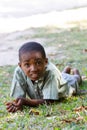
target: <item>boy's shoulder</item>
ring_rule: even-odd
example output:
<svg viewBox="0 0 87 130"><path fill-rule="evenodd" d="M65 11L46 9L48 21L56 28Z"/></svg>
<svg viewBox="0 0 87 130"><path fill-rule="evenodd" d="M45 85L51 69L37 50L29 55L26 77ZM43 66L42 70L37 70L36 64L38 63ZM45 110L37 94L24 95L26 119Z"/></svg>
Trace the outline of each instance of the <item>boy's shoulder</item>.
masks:
<svg viewBox="0 0 87 130"><path fill-rule="evenodd" d="M56 66L56 65L51 62L48 62L47 66L47 70L58 70Z"/></svg>
<svg viewBox="0 0 87 130"><path fill-rule="evenodd" d="M51 62L48 62L46 69L46 71L50 74L55 75L57 75L55 76L60 75L60 71L59 70L56 66L56 65Z"/></svg>
<svg viewBox="0 0 87 130"><path fill-rule="evenodd" d="M26 81L27 77L24 73L20 66L17 66L15 69L14 73L14 77L18 77L16 78L20 80L23 79Z"/></svg>
<svg viewBox="0 0 87 130"><path fill-rule="evenodd" d="M18 65L15 69L15 72L22 72L22 70Z"/></svg>
<svg viewBox="0 0 87 130"><path fill-rule="evenodd" d="M22 76L26 76L25 75L23 71L20 66L17 66L15 69L14 74Z"/></svg>

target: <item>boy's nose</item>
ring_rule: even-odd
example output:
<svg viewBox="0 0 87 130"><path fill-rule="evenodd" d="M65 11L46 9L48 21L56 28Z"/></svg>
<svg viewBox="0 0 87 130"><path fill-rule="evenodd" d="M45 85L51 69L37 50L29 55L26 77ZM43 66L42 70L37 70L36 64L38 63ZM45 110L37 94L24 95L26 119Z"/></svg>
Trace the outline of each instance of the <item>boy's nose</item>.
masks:
<svg viewBox="0 0 87 130"><path fill-rule="evenodd" d="M32 70L30 71L36 71L37 69L38 68L34 65L31 65L30 69Z"/></svg>

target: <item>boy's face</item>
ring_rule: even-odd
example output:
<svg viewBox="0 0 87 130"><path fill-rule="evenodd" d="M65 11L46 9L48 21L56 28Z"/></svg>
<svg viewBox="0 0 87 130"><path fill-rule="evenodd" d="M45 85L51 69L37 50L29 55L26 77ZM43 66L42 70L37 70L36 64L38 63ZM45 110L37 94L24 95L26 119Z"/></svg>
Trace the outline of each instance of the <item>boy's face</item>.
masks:
<svg viewBox="0 0 87 130"><path fill-rule="evenodd" d="M44 59L41 54L40 52L34 51L30 51L32 52L23 53L21 56L21 60L19 64L20 68L21 67L25 74L26 75L33 81L37 80L41 77L42 77L43 74L45 70L46 64L48 63L48 59L46 58Z"/></svg>

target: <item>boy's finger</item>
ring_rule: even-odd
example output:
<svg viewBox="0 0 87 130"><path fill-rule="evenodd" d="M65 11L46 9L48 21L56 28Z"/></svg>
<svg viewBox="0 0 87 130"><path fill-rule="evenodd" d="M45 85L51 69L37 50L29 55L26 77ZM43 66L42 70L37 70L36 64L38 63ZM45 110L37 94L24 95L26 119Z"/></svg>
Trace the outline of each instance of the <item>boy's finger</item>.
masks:
<svg viewBox="0 0 87 130"><path fill-rule="evenodd" d="M12 106L7 109L8 112L12 112L12 113L16 111L16 107L14 106Z"/></svg>
<svg viewBox="0 0 87 130"><path fill-rule="evenodd" d="M12 104L17 107L20 107L22 104L21 100L19 98L18 102L13 102Z"/></svg>
<svg viewBox="0 0 87 130"><path fill-rule="evenodd" d="M12 105L14 104L8 104L6 107L6 109L8 109L14 106Z"/></svg>
<svg viewBox="0 0 87 130"><path fill-rule="evenodd" d="M9 106L11 107L7 107L7 111L10 112L12 112L13 106Z"/></svg>
<svg viewBox="0 0 87 130"><path fill-rule="evenodd" d="M9 102L5 103L5 105L9 105L13 103L12 102Z"/></svg>

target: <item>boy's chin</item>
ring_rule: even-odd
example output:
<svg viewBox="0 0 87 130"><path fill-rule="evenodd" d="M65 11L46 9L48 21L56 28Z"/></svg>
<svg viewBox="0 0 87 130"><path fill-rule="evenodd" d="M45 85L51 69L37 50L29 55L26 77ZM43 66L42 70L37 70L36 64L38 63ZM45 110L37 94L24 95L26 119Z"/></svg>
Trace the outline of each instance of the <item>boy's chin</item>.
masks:
<svg viewBox="0 0 87 130"><path fill-rule="evenodd" d="M30 78L32 81L35 81L39 79L39 77L34 77Z"/></svg>
<svg viewBox="0 0 87 130"><path fill-rule="evenodd" d="M41 76L42 78L42 75L31 75L33 76L28 76L32 81L36 81L40 79Z"/></svg>

